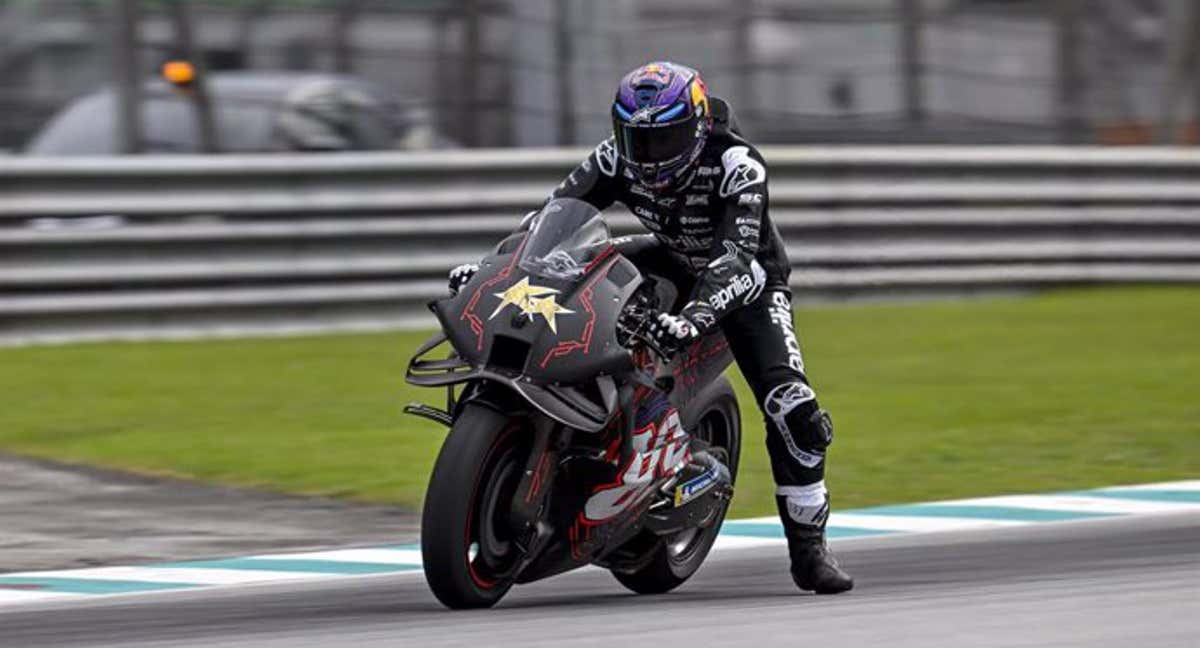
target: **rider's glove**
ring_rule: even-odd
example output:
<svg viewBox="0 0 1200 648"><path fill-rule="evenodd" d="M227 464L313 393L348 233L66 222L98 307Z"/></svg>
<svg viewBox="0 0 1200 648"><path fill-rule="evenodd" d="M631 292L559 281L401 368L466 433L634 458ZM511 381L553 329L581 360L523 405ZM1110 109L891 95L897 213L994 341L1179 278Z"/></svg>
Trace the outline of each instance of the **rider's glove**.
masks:
<svg viewBox="0 0 1200 648"><path fill-rule="evenodd" d="M457 295L460 289L469 282L479 269L479 265L475 263L466 263L458 266L451 270L449 276L449 290L452 295Z"/></svg>
<svg viewBox="0 0 1200 648"><path fill-rule="evenodd" d="M668 355L672 355L698 339L701 333L698 327L687 317L665 313L658 313L652 320L647 332L652 341Z"/></svg>

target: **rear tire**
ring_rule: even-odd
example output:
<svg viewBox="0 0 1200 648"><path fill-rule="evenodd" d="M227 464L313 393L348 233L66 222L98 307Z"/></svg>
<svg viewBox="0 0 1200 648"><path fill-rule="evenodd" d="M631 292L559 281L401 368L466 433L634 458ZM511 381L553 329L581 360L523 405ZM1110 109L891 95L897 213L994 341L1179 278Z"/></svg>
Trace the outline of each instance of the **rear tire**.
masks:
<svg viewBox="0 0 1200 648"><path fill-rule="evenodd" d="M728 500L722 504L713 523L706 528L686 530L671 537L647 539L648 531L632 542L648 542L651 546L649 560L633 571L612 571L616 580L631 591L641 594L659 594L669 592L686 582L702 565L718 535L729 505ZM715 451L719 448L724 450L732 479L736 481L737 465L740 454L740 413L735 393L727 379L722 377L694 399L695 406L685 420L686 429L692 434L709 442Z"/></svg>
<svg viewBox="0 0 1200 648"><path fill-rule="evenodd" d="M509 504L520 481L529 450L529 435L524 434L524 420L517 420L482 406L468 403L455 420L436 461L426 494L422 518L421 544L424 573L430 589L443 604L452 609L487 608L499 601L513 584L514 569L520 557L508 527Z"/></svg>

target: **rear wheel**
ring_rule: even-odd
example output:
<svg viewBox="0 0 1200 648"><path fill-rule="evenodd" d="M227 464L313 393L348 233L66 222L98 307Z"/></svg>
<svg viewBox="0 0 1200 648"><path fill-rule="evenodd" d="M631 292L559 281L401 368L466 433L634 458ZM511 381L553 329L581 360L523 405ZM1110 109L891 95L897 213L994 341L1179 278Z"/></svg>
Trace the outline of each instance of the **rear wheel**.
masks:
<svg viewBox="0 0 1200 648"><path fill-rule="evenodd" d="M453 609L490 607L500 600L513 584L514 571L520 556L508 525L509 508L529 452L529 435L525 433L525 421L513 419L479 405L467 404L455 421L436 461L427 491L423 510L421 542L424 571L429 587L442 603Z"/></svg>
<svg viewBox="0 0 1200 648"><path fill-rule="evenodd" d="M648 561L635 570L613 572L615 578L628 589L641 594L657 594L671 591L689 579L701 566L717 537L729 504L726 500L721 505L713 523L706 527L685 529L671 536L658 538L639 537L633 541L650 544ZM714 456L726 463L732 478L736 479L737 464L740 453L740 416L736 397L729 382L723 377L695 399L697 413L688 429L690 434L709 443Z"/></svg>

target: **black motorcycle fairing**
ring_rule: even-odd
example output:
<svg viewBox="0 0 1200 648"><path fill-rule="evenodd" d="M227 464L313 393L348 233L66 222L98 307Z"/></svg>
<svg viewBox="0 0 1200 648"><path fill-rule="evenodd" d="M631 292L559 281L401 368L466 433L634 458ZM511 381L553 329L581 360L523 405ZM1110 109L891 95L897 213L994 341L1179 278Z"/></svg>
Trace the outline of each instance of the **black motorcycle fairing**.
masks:
<svg viewBox="0 0 1200 648"><path fill-rule="evenodd" d="M616 321L622 307L642 281L633 264L610 248L591 262L587 273L572 279L527 274L516 265L517 254L485 257L479 271L458 295L434 301L431 307L445 328L450 343L468 363L518 375L538 383L577 383L599 374L620 375L632 367L630 353L616 341Z"/></svg>
<svg viewBox="0 0 1200 648"><path fill-rule="evenodd" d="M669 397L673 404L682 411L705 388L720 376L733 363L733 357L724 334L718 329L709 332L675 357L669 365L664 368L671 380L672 386Z"/></svg>
<svg viewBox="0 0 1200 648"><path fill-rule="evenodd" d="M630 351L617 341L616 325L621 309L641 284L641 276L630 262L609 246L595 256L583 273L573 279L542 277L525 274L517 264L520 251L484 258L479 271L459 293L430 303L458 359L442 361L426 360L419 356L410 363L408 381L425 386L439 386L485 377L505 383L555 419L584 431L598 431L613 413L616 400L604 381L636 371ZM556 298L545 310L552 313L551 318L512 302L511 297L530 296L531 291Z"/></svg>
<svg viewBox="0 0 1200 648"><path fill-rule="evenodd" d="M619 472L620 462L609 463L604 452L578 454L564 460L558 471L562 477L553 485L555 496L547 518L558 531L550 544L517 575L517 583L532 582L594 562L600 557L626 544L642 530L642 519L654 496L654 491L646 491L638 501L634 501L622 512L607 520L590 522L582 514L584 503L594 492L595 485L612 482ZM602 449L611 439L621 438L620 456L627 456L635 422L633 415L614 418L601 434L590 435L579 441L590 442L593 449ZM625 382L616 395L620 410L627 413L635 408L637 385Z"/></svg>
<svg viewBox="0 0 1200 648"><path fill-rule="evenodd" d="M508 392L519 396L521 401L531 404L544 414L572 428L587 432L596 432L603 428L617 407L615 380L609 375L597 376L585 390L577 386L558 384L537 384L519 376L492 370L488 367L473 367L464 360L456 357L438 360L427 360L418 354L410 362L406 376L407 383L425 387L438 387L478 381L493 381L508 388ZM459 404L472 398L472 394L464 394ZM505 408L489 407L503 412Z"/></svg>

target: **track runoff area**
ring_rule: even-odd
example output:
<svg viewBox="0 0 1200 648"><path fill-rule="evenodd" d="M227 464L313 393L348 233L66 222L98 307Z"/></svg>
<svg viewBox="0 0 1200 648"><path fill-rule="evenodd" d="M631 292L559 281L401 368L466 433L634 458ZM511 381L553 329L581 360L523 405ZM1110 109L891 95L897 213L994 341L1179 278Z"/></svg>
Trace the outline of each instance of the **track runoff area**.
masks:
<svg viewBox="0 0 1200 648"><path fill-rule="evenodd" d="M257 584L419 573L422 567L419 545L402 545L336 549L321 551L201 560L134 566L112 566L81 569L0 574L0 606L9 607L122 595L151 596L158 593ZM828 536L835 545L844 539L955 531L980 533L1013 527L1146 515L1181 513L1200 514L1200 480L1195 480L1047 494L998 496L938 502L885 506L835 512L829 521ZM774 517L725 521L714 551L729 552L744 548L784 543L782 528Z"/></svg>

